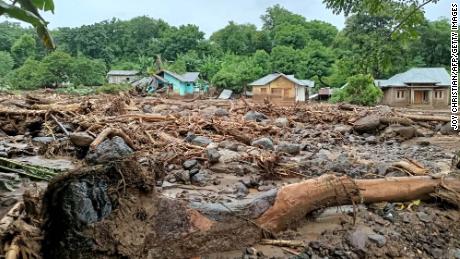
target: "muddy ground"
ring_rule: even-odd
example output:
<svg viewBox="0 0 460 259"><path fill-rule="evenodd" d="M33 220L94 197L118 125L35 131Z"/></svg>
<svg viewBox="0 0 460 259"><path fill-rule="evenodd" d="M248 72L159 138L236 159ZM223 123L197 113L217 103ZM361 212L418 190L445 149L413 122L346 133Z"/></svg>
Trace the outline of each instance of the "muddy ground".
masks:
<svg viewBox="0 0 460 259"><path fill-rule="evenodd" d="M134 155L154 182L156 193L169 200L179 201L215 220L224 220L238 207L258 195L286 185L326 174L346 175L356 179L415 175L411 171L397 165L399 161L408 161L423 169L424 174L437 176L457 173L459 164L456 154L460 149L460 136L444 121L421 120L397 121L374 118L402 118L406 115L432 115L448 117L448 113L403 109L394 109L384 106L369 108L319 104L297 105L293 107L277 107L269 104L259 105L240 100L229 101L212 99L191 101L134 96L129 94L82 97L63 96L52 93L35 92L25 95L0 94L0 157L35 165L56 169L63 173L90 165L105 164ZM221 235L233 235L234 244L215 245L205 249L195 249L202 254L168 251L169 258L281 258L460 258L460 212L456 206L434 199L404 203L384 203L320 209L271 239L291 241L289 245L267 245L253 237L254 228L248 226L244 215L236 218L235 226L241 225L241 229L228 228ZM46 189L47 182L0 169L0 218L21 199L25 190L36 187ZM112 203L103 214L95 215L87 224L109 224L116 205ZM94 141L107 129L121 130L124 134L111 134L94 147ZM160 203L162 209L178 215L186 207ZM94 241L117 251L122 249L106 238ZM127 256L134 258L159 258L151 251L143 255ZM165 243L159 250L169 250L176 245ZM240 237L253 243L237 242ZM123 258L115 253L112 257L101 258ZM123 238L129 241L129 234Z"/></svg>

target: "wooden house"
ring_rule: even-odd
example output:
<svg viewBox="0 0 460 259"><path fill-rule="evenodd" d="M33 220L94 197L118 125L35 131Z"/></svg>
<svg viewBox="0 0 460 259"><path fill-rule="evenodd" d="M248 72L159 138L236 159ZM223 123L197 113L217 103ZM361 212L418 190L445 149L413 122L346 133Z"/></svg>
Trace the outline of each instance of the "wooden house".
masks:
<svg viewBox="0 0 460 259"><path fill-rule="evenodd" d="M140 73L139 71L131 70L112 70L108 72L107 77L108 83L113 84L119 84L130 83L136 81L140 79Z"/></svg>
<svg viewBox="0 0 460 259"><path fill-rule="evenodd" d="M292 75L286 75L282 73L274 73L268 75L253 82L248 85L252 87L253 99L256 102L261 102L266 99L272 102L282 104L293 104L296 102L305 102L305 100L308 100L309 88L314 88L314 82L309 80L301 80L297 79Z"/></svg>

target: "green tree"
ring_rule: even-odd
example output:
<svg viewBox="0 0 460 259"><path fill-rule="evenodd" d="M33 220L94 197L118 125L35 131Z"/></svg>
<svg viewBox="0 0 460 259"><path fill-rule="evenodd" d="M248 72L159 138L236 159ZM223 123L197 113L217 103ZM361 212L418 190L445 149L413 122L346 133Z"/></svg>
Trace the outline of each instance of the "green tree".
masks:
<svg viewBox="0 0 460 259"><path fill-rule="evenodd" d="M27 59L22 66L14 70L8 74L7 79L14 88L19 89L27 90L36 89L41 87L45 85L44 74L45 76L45 69L42 63L38 61L31 59Z"/></svg>
<svg viewBox="0 0 460 259"><path fill-rule="evenodd" d="M44 77L44 81L47 86L60 86L61 84L69 81L71 77L72 73L72 57L68 54L64 52L60 51L55 51L43 59L42 63L44 67L45 71Z"/></svg>
<svg viewBox="0 0 460 259"><path fill-rule="evenodd" d="M294 48L286 46L277 46L272 49L271 55L271 63L273 71L280 72L286 74L294 74L297 72L298 66L302 58L299 51L296 51Z"/></svg>
<svg viewBox="0 0 460 259"><path fill-rule="evenodd" d="M15 61L16 67L20 66L24 63L26 59L30 58L34 58L36 53L36 42L32 35L26 34L22 35L18 40L17 39L11 48L11 52L12 56Z"/></svg>
<svg viewBox="0 0 460 259"><path fill-rule="evenodd" d="M250 54L255 52L257 44L262 44L257 40L265 40L259 36L257 30L256 26L252 24L243 24L239 25L231 21L227 26L213 34L210 39L220 45L224 51L229 52L240 55L245 54Z"/></svg>
<svg viewBox="0 0 460 259"><path fill-rule="evenodd" d="M419 56L419 58L423 59L423 63L427 66L434 67L443 66L447 67L450 66L450 34L451 34L449 21L446 19L441 19L436 21L429 21L424 24L418 29L419 37L417 41L410 48L415 57Z"/></svg>
<svg viewBox="0 0 460 259"><path fill-rule="evenodd" d="M295 49L303 49L306 45L310 38L306 28L302 25L290 24L281 24L274 29L274 42L275 46L289 46Z"/></svg>
<svg viewBox="0 0 460 259"><path fill-rule="evenodd" d="M8 52L0 51L0 78L4 77L6 75L12 70L14 65L14 61L10 54Z"/></svg>
<svg viewBox="0 0 460 259"><path fill-rule="evenodd" d="M342 89L337 89L333 94L331 101L334 102L345 102L353 104L361 105L370 106L377 104L383 96L383 92L376 86L374 84L374 78L370 75L364 75L360 74L355 76L350 77L346 86Z"/></svg>
<svg viewBox="0 0 460 259"><path fill-rule="evenodd" d="M208 56L203 59L201 64L199 70L201 74L202 78L208 81L211 81L214 76L218 73L221 68L222 64L221 60L213 56Z"/></svg>
<svg viewBox="0 0 460 259"><path fill-rule="evenodd" d="M329 23L321 21L315 20L311 21L306 22L305 28L311 40L315 40L320 42L325 46L331 46L331 45L334 41L334 40L338 33L338 29L336 27Z"/></svg>
<svg viewBox="0 0 460 259"><path fill-rule="evenodd" d="M300 15L295 14L284 8L278 4L268 8L265 14L261 16L263 23L263 28L268 31L272 33L274 32L276 27L283 24L298 25L304 26L306 22L306 18Z"/></svg>
<svg viewBox="0 0 460 259"><path fill-rule="evenodd" d="M303 50L304 58L299 64L296 75L300 78L312 78L317 80L321 84L325 86L331 86L325 82L325 78L330 76L332 73L332 67L335 61L335 58L332 50L323 46L320 43L315 45L313 44L308 48Z"/></svg>
<svg viewBox="0 0 460 259"><path fill-rule="evenodd" d="M104 62L100 60L94 60L84 57L76 57L72 62L70 68L70 81L76 85L95 86L99 86L105 83L105 78L107 70Z"/></svg>

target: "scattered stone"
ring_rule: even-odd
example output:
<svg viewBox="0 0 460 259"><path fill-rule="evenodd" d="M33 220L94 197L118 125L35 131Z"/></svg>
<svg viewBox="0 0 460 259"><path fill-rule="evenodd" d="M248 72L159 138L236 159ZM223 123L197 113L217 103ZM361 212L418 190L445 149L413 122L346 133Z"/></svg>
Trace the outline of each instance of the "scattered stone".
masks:
<svg viewBox="0 0 460 259"><path fill-rule="evenodd" d="M191 144L199 146L204 147L208 146L212 141L208 138L203 136L197 136L191 140Z"/></svg>
<svg viewBox="0 0 460 259"><path fill-rule="evenodd" d="M284 142L280 144L279 144L276 149L277 152L290 154L291 155L295 155L299 154L301 149L299 144L293 144Z"/></svg>
<svg viewBox="0 0 460 259"><path fill-rule="evenodd" d="M417 216L421 222L428 223L432 222L432 217L426 213L424 212L417 212Z"/></svg>
<svg viewBox="0 0 460 259"><path fill-rule="evenodd" d="M208 170L202 169L196 174L191 177L191 181L193 185L196 185L202 187L206 186L211 179L211 177Z"/></svg>
<svg viewBox="0 0 460 259"><path fill-rule="evenodd" d="M217 149L215 148L211 148L213 149L207 149L206 152L208 160L211 163L215 163L219 162L221 155Z"/></svg>
<svg viewBox="0 0 460 259"><path fill-rule="evenodd" d="M71 133L69 136L71 142L75 145L79 147L89 147L92 142L94 141L94 137L85 132L78 132L76 133Z"/></svg>
<svg viewBox="0 0 460 259"><path fill-rule="evenodd" d="M356 249L360 251L366 251L366 244L368 239L368 235L364 232L359 230L357 230L353 232L348 234L347 236L347 240L350 245Z"/></svg>
<svg viewBox="0 0 460 259"><path fill-rule="evenodd" d="M220 108L219 108L215 110L214 115L214 116L219 117L225 117L229 115L229 112L227 110Z"/></svg>
<svg viewBox="0 0 460 259"><path fill-rule="evenodd" d="M339 125L341 126L336 126L334 129L334 131L339 132L342 134L350 133L351 132L353 128L351 126L345 125Z"/></svg>
<svg viewBox="0 0 460 259"><path fill-rule="evenodd" d="M386 240L385 236L377 234L371 234L369 235L368 236L369 240L370 240L376 243L378 247L382 247L386 244Z"/></svg>
<svg viewBox="0 0 460 259"><path fill-rule="evenodd" d="M281 128L284 128L289 126L289 120L285 117L280 117L275 120L274 125Z"/></svg>
<svg viewBox="0 0 460 259"><path fill-rule="evenodd" d="M243 197L248 195L249 194L249 190L243 183L239 182L237 183L236 183L234 188L236 193L238 197Z"/></svg>
<svg viewBox="0 0 460 259"><path fill-rule="evenodd" d="M277 187L273 186L274 185L263 185L261 186L260 186L257 188L259 192L263 192L271 190Z"/></svg>
<svg viewBox="0 0 460 259"><path fill-rule="evenodd" d="M117 160L119 160L132 154L133 150L129 147L121 137L116 136L111 139L107 139L99 145L97 146L95 150L88 153L86 157L87 161L94 164L98 163L102 163L111 162Z"/></svg>
<svg viewBox="0 0 460 259"><path fill-rule="evenodd" d="M270 150L274 150L274 146L272 140L268 138L264 137L259 139L258 139L252 142L251 145L257 147L261 148L262 149Z"/></svg>
<svg viewBox="0 0 460 259"><path fill-rule="evenodd" d="M49 144L55 141L56 140L52 137L36 137L32 139L32 141L37 143L40 144L45 144L43 145Z"/></svg>
<svg viewBox="0 0 460 259"><path fill-rule="evenodd" d="M189 173L190 176L192 176L198 173L200 169L195 167L196 168L191 169Z"/></svg>
<svg viewBox="0 0 460 259"><path fill-rule="evenodd" d="M267 120L268 118L265 114L254 111L249 111L244 117L245 120L250 121L255 121L260 122L264 120Z"/></svg>
<svg viewBox="0 0 460 259"><path fill-rule="evenodd" d="M252 247L248 247L248 249L247 247L245 253L249 255L257 255L257 251L258 253L257 249L256 249Z"/></svg>
<svg viewBox="0 0 460 259"><path fill-rule="evenodd" d="M188 171L184 170L176 170L171 172L175 177L177 183L178 182L185 184L191 184L190 173Z"/></svg>
<svg viewBox="0 0 460 259"><path fill-rule="evenodd" d="M365 141L369 144L377 144L377 138L374 136L370 136L366 138Z"/></svg>
<svg viewBox="0 0 460 259"><path fill-rule="evenodd" d="M186 160L183 164L184 169L189 170L193 168L198 165L198 161L194 159L192 160Z"/></svg>
<svg viewBox="0 0 460 259"><path fill-rule="evenodd" d="M144 113L153 113L153 109L151 105L147 104L145 105L143 105L142 109Z"/></svg>
<svg viewBox="0 0 460 259"><path fill-rule="evenodd" d="M220 154L219 161L217 162L221 162L225 163L233 161L235 161L241 158L241 153L236 152L231 150L226 149L222 149L220 150L219 151L219 156Z"/></svg>

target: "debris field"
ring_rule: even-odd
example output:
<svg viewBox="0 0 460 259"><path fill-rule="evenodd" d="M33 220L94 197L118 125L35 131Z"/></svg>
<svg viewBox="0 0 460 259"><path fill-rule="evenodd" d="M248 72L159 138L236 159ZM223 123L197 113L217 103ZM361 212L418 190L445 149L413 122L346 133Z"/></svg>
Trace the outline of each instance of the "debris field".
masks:
<svg viewBox="0 0 460 259"><path fill-rule="evenodd" d="M460 157L460 135L450 128L448 114L441 111L423 111L383 106L369 107L315 103L281 107L270 103L254 104L251 100L185 99L169 99L157 97L141 97L127 93L117 95L71 96L42 91L20 95L0 94L0 250L8 258L295 258L460 258Z"/></svg>

